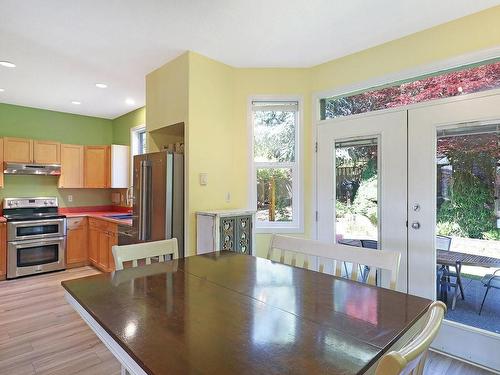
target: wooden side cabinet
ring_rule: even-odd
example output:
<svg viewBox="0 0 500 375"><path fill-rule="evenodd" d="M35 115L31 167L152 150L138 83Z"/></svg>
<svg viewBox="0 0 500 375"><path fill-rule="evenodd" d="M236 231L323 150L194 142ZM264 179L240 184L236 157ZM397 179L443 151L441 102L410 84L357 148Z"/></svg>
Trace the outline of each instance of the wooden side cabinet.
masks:
<svg viewBox="0 0 500 375"><path fill-rule="evenodd" d="M117 245L118 229L117 224L111 223L107 221L94 218L89 218L89 260L93 265L102 271L107 272L115 271L114 259L112 255L112 246Z"/></svg>
<svg viewBox="0 0 500 375"><path fill-rule="evenodd" d="M85 146L84 153L84 188L110 188L110 146Z"/></svg>
<svg viewBox="0 0 500 375"><path fill-rule="evenodd" d="M61 162L60 153L60 149L61 145L57 142L47 141L33 140L33 160L35 163L46 164L58 164Z"/></svg>
<svg viewBox="0 0 500 375"><path fill-rule="evenodd" d="M88 243L88 221L86 217L67 218L67 236L66 259L67 268L79 267L89 264Z"/></svg>
<svg viewBox="0 0 500 375"><path fill-rule="evenodd" d="M0 280L4 280L6 277L6 272L7 252L6 231L6 223L0 223Z"/></svg>
<svg viewBox="0 0 500 375"><path fill-rule="evenodd" d="M201 254L215 251L226 250L233 251L249 255L253 254L255 212L251 210L217 210L215 211L204 211L196 213L197 219L197 254Z"/></svg>
<svg viewBox="0 0 500 375"><path fill-rule="evenodd" d="M79 145L61 144L61 175L59 178L59 188L84 188L84 146Z"/></svg>
<svg viewBox="0 0 500 375"><path fill-rule="evenodd" d="M25 163L29 163L33 162L33 140L30 139L20 138L4 137L4 161L9 162Z"/></svg>

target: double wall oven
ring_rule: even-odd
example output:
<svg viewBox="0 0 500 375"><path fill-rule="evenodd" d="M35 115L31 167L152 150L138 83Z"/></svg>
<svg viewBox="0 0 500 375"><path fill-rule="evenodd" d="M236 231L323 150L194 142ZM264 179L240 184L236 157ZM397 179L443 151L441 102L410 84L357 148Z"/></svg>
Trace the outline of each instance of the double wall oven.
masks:
<svg viewBox="0 0 500 375"><path fill-rule="evenodd" d="M58 199L53 197L39 197L37 198L5 198L3 202L3 214L7 221L7 278L12 278L50 271L61 270L65 268L66 228L66 217L58 213Z"/></svg>

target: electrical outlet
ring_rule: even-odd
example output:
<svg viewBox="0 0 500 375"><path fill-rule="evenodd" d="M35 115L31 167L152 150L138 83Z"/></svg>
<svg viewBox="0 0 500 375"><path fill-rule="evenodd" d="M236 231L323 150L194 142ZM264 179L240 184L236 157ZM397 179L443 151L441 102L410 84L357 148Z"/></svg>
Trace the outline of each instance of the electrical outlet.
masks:
<svg viewBox="0 0 500 375"><path fill-rule="evenodd" d="M73 195L68 195L68 196L67 199L68 197L68 202L73 202Z"/></svg>
<svg viewBox="0 0 500 375"><path fill-rule="evenodd" d="M225 195L225 200L228 204L231 200L231 194L230 192L226 192Z"/></svg>

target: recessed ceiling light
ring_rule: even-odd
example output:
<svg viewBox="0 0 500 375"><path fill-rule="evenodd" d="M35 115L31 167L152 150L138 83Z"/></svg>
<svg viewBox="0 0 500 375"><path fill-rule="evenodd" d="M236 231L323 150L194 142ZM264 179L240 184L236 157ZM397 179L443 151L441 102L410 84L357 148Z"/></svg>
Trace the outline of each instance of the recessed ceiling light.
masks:
<svg viewBox="0 0 500 375"><path fill-rule="evenodd" d="M99 88L106 88L108 87L107 84L101 83L96 83L95 86Z"/></svg>
<svg viewBox="0 0 500 375"><path fill-rule="evenodd" d="M72 101L71 103L75 105L79 105L82 103L79 101Z"/></svg>
<svg viewBox="0 0 500 375"><path fill-rule="evenodd" d="M6 89L0 88L0 92L4 92L5 90Z"/></svg>
<svg viewBox="0 0 500 375"><path fill-rule="evenodd" d="M0 61L0 65L8 68L14 68L17 66L13 63L8 61Z"/></svg>
<svg viewBox="0 0 500 375"><path fill-rule="evenodd" d="M128 97L125 101L126 104L129 105L134 105L135 103L135 101L133 99L129 98Z"/></svg>
<svg viewBox="0 0 500 375"><path fill-rule="evenodd" d="M461 93L463 92L463 89L460 85L457 90L460 94Z"/></svg>

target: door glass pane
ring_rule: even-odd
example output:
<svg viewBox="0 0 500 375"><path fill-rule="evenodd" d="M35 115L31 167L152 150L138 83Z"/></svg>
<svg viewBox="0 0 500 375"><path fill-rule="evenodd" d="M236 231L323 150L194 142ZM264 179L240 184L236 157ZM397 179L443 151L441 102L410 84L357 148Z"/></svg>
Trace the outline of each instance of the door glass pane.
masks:
<svg viewBox="0 0 500 375"><path fill-rule="evenodd" d="M257 221L266 222L290 222L293 218L292 193L293 189L292 182L292 168L257 168L257 213L256 217Z"/></svg>
<svg viewBox="0 0 500 375"><path fill-rule="evenodd" d="M436 240L438 277L436 281L438 298L449 304L447 319L491 331L500 333L500 270L500 217L499 199L500 193L500 134L498 125L484 125L470 124L453 129L439 130L437 136L437 195Z"/></svg>
<svg viewBox="0 0 500 375"><path fill-rule="evenodd" d="M59 231L59 225L57 224L52 224L48 225L39 225L33 226L17 227L16 229L17 235L18 237L25 236L30 236L48 234L57 234Z"/></svg>
<svg viewBox="0 0 500 375"><path fill-rule="evenodd" d="M377 138L343 141L335 142L335 194L336 230L335 237L337 242L348 245L371 248L377 248L379 226L378 221L378 142Z"/></svg>

